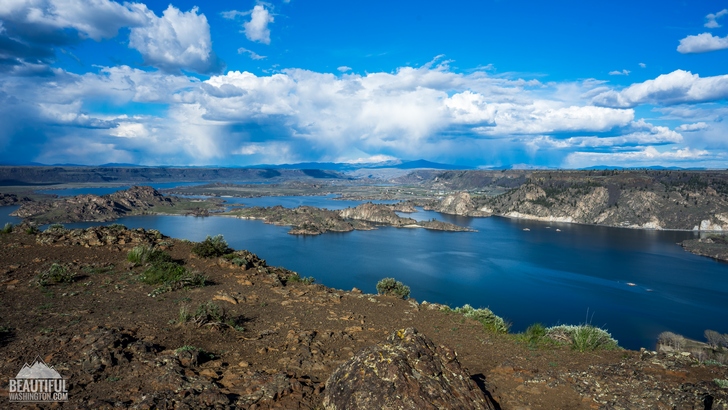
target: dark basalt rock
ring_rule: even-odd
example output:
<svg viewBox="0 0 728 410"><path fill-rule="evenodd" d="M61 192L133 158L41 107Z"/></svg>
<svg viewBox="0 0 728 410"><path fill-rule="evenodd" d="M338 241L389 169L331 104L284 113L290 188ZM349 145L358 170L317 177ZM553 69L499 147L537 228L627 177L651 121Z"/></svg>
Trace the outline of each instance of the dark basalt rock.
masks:
<svg viewBox="0 0 728 410"><path fill-rule="evenodd" d="M460 364L454 351L444 346L437 346L428 338L413 328L394 332L384 343L366 348L335 370L327 381L323 407L329 410L358 409L485 409L495 409L494 405L476 385Z"/></svg>

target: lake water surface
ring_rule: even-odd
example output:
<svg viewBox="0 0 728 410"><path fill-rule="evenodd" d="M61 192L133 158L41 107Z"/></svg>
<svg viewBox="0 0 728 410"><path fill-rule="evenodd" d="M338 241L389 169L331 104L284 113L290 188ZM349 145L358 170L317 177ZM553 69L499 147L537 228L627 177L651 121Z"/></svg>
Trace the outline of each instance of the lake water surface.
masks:
<svg viewBox="0 0 728 410"><path fill-rule="evenodd" d="M696 235L691 232L633 230L572 224L553 224L497 217L485 218L467 218L422 211L405 215L419 219L438 219L473 228L479 232L448 232L382 227L376 230L306 236L287 235L288 227L268 225L263 222L222 217L142 216L125 218L115 221L131 228L157 229L168 236L199 241L210 235L222 234L233 248L250 250L274 265L284 266L327 286L343 289L357 288L375 294L375 283L385 277L393 277L412 287L412 298L456 306L468 303L476 307L487 307L513 323L513 331L522 331L530 324L541 321L544 325L590 323L608 329L623 347L635 349L641 347L654 348L657 335L666 330L702 340L705 328L728 334L728 265L685 252L676 243ZM269 197L239 199L249 205L271 206L277 203L292 206L302 204L320 206L333 202L335 207L355 205L320 197ZM69 228L92 226L96 223L65 224Z"/></svg>

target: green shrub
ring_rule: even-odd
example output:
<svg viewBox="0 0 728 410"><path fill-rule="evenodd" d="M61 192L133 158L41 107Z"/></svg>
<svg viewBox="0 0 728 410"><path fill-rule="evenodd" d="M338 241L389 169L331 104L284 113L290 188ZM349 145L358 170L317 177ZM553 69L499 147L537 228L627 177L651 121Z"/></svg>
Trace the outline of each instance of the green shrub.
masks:
<svg viewBox="0 0 728 410"><path fill-rule="evenodd" d="M144 271L140 277L141 281L147 284L161 284L178 280L188 273L186 268L178 264L171 262L160 262L150 266Z"/></svg>
<svg viewBox="0 0 728 410"><path fill-rule="evenodd" d="M148 263L153 265L166 262L174 262L171 256L163 251L159 250L154 250L150 245L139 245L130 250L127 255L127 260L138 266Z"/></svg>
<svg viewBox="0 0 728 410"><path fill-rule="evenodd" d="M40 231L36 226L32 225L25 230L25 232L26 234L31 235L35 235L39 233L40 233Z"/></svg>
<svg viewBox="0 0 728 410"><path fill-rule="evenodd" d="M53 263L49 269L40 274L37 278L36 283L41 286L45 286L51 283L71 283L75 278L75 273L69 271L66 267L62 265L57 263Z"/></svg>
<svg viewBox="0 0 728 410"><path fill-rule="evenodd" d="M146 262L152 264L152 265L162 263L168 263L173 262L172 256L163 251L159 250L153 250L148 256Z"/></svg>
<svg viewBox="0 0 728 410"><path fill-rule="evenodd" d="M148 256L152 253L152 248L148 245L138 245L133 248L128 252L127 256L127 260L137 265L142 265L146 263Z"/></svg>
<svg viewBox="0 0 728 410"><path fill-rule="evenodd" d="M232 328L238 331L244 331L244 329L240 324L242 318L231 318L223 308L211 301L201 303L193 313L190 312L188 307L184 306L180 308L179 321L181 323L191 322L199 327L206 326L210 326L218 328L227 327Z"/></svg>
<svg viewBox="0 0 728 410"><path fill-rule="evenodd" d="M288 282L295 283L302 283L306 285L310 285L314 283L316 278L312 277L302 277L296 273L289 276L288 277L286 281Z"/></svg>
<svg viewBox="0 0 728 410"><path fill-rule="evenodd" d="M407 299L410 294L410 288L399 281L397 281L393 278L384 278L377 283L376 288L378 293L382 295L390 295L397 296L403 299Z"/></svg>
<svg viewBox="0 0 728 410"><path fill-rule="evenodd" d="M66 230L63 224L57 223L55 224L51 224L51 225L47 227L46 232L57 233L61 233L65 231Z"/></svg>
<svg viewBox="0 0 728 410"><path fill-rule="evenodd" d="M461 314L465 317L474 319L480 322L486 330L498 333L508 333L510 326L510 324L500 317L494 314L490 309L486 308L476 309L468 304L461 307L453 309L452 311Z"/></svg>
<svg viewBox="0 0 728 410"><path fill-rule="evenodd" d="M148 296L155 297L161 294L181 289L200 287L204 287L207 283L207 277L200 273L196 272L190 272L185 269L185 273L177 279L171 280L164 282L162 286L158 287L148 294Z"/></svg>
<svg viewBox="0 0 728 410"><path fill-rule="evenodd" d="M724 379L717 379L717 377L714 381L719 387L724 389L728 388L728 380Z"/></svg>
<svg viewBox="0 0 728 410"><path fill-rule="evenodd" d="M541 344L546 339L546 335L547 329L540 323L536 323L529 326L524 333L523 337L527 343L531 346L536 346Z"/></svg>
<svg viewBox="0 0 728 410"><path fill-rule="evenodd" d="M211 237L207 236L205 240L194 245L191 251L198 256L205 258L219 257L231 253L232 250L224 239L222 235L218 235Z"/></svg>
<svg viewBox="0 0 728 410"><path fill-rule="evenodd" d="M12 233L13 229L13 224L8 222L9 223L6 223L0 232L0 233L4 234L8 234Z"/></svg>
<svg viewBox="0 0 728 410"><path fill-rule="evenodd" d="M613 339L610 333L602 329L589 324L584 324L580 325L562 325L551 327L547 329L547 336L554 340L571 345L572 349L582 352L598 350L614 350L620 348L618 344L617 340Z"/></svg>
<svg viewBox="0 0 728 410"><path fill-rule="evenodd" d="M233 264L237 266L247 266L248 262L247 260L242 258L236 257L235 257L230 260L230 262Z"/></svg>

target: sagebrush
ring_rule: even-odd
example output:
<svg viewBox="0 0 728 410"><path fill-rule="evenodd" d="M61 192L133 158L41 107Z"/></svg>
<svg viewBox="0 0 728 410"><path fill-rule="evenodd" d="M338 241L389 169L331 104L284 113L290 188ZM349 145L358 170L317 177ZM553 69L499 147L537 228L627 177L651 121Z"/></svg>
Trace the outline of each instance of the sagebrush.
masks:
<svg viewBox="0 0 728 410"><path fill-rule="evenodd" d="M195 244L192 249L192 252L198 256L205 258L219 257L231 253L232 249L228 245L222 235L216 235L212 237L208 235L204 241Z"/></svg>
<svg viewBox="0 0 728 410"><path fill-rule="evenodd" d="M403 299L407 299L410 294L410 288L399 281L397 281L393 278L384 278L377 283L376 288L378 293L382 295L391 295L399 297Z"/></svg>

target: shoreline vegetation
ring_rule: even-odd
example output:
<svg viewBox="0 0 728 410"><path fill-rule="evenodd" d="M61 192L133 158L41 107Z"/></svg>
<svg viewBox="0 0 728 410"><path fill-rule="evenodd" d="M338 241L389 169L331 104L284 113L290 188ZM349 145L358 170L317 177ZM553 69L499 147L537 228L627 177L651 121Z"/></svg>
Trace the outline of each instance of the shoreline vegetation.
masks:
<svg viewBox="0 0 728 410"><path fill-rule="evenodd" d="M588 323L550 326L534 324L521 334L509 333L510 324L491 310L467 305L456 308L412 299L407 285L387 276L376 284L377 294L331 289L281 267L271 267L254 253L231 249L221 235L196 243L170 238L157 231L113 225L69 230L56 224L41 232L26 224L6 227L0 235L0 298L8 303L0 304L0 347L11 360L0 363L2 374L17 372L23 357L42 351L51 363L64 363L60 373L75 380L68 397L71 402L96 407L117 401L125 406L158 407L163 405L212 406L317 408L334 400L339 389L356 391L364 386L339 378L344 374L364 374L372 348L392 360L417 367L418 357L445 357L442 366L458 361L456 378L467 381L461 387L495 408L514 408L530 405L536 408L629 407L651 408L659 404L677 408L701 406L709 396L713 406L728 405L728 366L728 335L706 330L707 344L667 332L660 335L656 350L624 351L608 332ZM426 386L431 375L421 370L413 386ZM427 346L445 346L432 353ZM462 398L464 391L449 392ZM28 309L36 313L30 321ZM446 392L456 387L447 383Z"/></svg>

